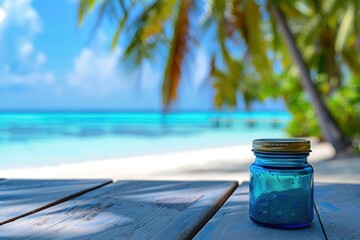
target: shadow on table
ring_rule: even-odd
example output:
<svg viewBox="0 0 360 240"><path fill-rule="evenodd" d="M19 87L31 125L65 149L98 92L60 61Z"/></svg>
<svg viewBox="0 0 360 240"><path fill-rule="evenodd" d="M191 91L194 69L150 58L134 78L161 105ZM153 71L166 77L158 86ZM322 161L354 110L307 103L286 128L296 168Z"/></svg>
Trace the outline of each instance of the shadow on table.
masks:
<svg viewBox="0 0 360 240"><path fill-rule="evenodd" d="M178 181L122 181L95 190L73 199L10 223L0 226L0 238L9 238L13 237L20 238L52 239L57 237L66 238L79 238L86 239L90 238L105 239L114 237L127 238L151 238L173 223L179 223L179 230L192 229L191 222L197 222L201 224L201 219L206 217L213 202L212 198L218 197L227 192L231 193L235 186L234 182L194 181L190 182Z"/></svg>

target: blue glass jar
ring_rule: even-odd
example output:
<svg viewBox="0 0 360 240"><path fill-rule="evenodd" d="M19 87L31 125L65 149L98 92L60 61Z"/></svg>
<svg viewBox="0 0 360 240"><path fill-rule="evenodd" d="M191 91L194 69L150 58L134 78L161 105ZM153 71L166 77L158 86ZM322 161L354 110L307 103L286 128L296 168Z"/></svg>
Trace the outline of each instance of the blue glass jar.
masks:
<svg viewBox="0 0 360 240"><path fill-rule="evenodd" d="M253 141L253 151L256 157L255 162L250 166L249 207L249 216L255 223L266 226L281 228L298 228L310 225L313 219L313 167L306 161L310 151L310 141L305 139L284 138L280 139L257 139Z"/></svg>

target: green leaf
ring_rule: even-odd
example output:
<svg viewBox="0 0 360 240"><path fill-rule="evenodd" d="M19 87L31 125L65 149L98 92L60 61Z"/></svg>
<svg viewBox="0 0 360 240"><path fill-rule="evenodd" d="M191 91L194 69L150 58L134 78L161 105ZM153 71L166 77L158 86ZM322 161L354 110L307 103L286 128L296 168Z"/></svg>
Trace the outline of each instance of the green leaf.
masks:
<svg viewBox="0 0 360 240"><path fill-rule="evenodd" d="M169 108L171 103L176 99L177 95L177 90L181 76L182 71L181 70L182 65L188 50L189 38L189 13L193 3L189 0L182 0L178 9L177 17L174 23L174 30L166 65L164 74L162 90L163 102L166 111Z"/></svg>
<svg viewBox="0 0 360 240"><path fill-rule="evenodd" d="M170 17L172 17L173 10L176 4L176 0L169 0L165 1L159 1L155 2L155 6L149 16L149 17L145 23L144 27L143 36L146 39L154 35L161 33L163 30L164 24L168 21Z"/></svg>
<svg viewBox="0 0 360 240"><path fill-rule="evenodd" d="M349 4L346 12L341 23L337 36L336 41L335 47L337 51L342 51L346 43L346 40L350 34L350 33L352 29L354 17L355 13L353 5Z"/></svg>
<svg viewBox="0 0 360 240"><path fill-rule="evenodd" d="M81 0L79 4L78 13L78 25L81 25L86 14L92 10L96 2L96 0Z"/></svg>
<svg viewBox="0 0 360 240"><path fill-rule="evenodd" d="M329 19L332 17L336 16L336 12L344 5L348 3L344 0L326 0L328 1L324 1L320 10L315 9L314 14L311 18L307 20L306 25L303 29L301 36L302 40L305 45L311 44L319 37L325 26L329 23Z"/></svg>
<svg viewBox="0 0 360 240"><path fill-rule="evenodd" d="M118 26L116 31L113 37L111 45L111 50L112 52L115 48L118 42L118 41L120 34L122 31L127 20L128 15L127 12L125 12L124 17L118 21Z"/></svg>
<svg viewBox="0 0 360 240"><path fill-rule="evenodd" d="M261 21L261 15L259 6L254 1L246 0L244 7L244 19L246 28L246 32L243 32L243 36L245 40L249 50L253 64L262 76L262 77L265 82L270 82L272 74L272 69L269 61L267 55L267 42L264 37L262 30Z"/></svg>

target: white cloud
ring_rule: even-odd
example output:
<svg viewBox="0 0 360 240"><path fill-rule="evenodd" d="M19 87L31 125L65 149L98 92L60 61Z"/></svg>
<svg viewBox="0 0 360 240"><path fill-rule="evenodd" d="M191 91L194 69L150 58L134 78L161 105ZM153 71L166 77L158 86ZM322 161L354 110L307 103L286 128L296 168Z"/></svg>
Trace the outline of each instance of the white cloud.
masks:
<svg viewBox="0 0 360 240"><path fill-rule="evenodd" d="M20 85L24 86L37 85L39 84L44 85L50 85L54 83L55 82L55 78L52 73L48 71L38 72L33 72L25 74L17 74L11 71L10 67L8 65L4 65L2 69L0 69L1 76L0 81L0 86L9 85Z"/></svg>
<svg viewBox="0 0 360 240"><path fill-rule="evenodd" d="M89 48L84 48L81 52L74 60L73 70L68 74L67 78L69 86L80 89L83 92L89 95L102 95L120 90L127 87L126 81L129 76L124 76L124 73L119 68L119 59L121 55L120 49L117 49L112 53L100 51L96 51Z"/></svg>
<svg viewBox="0 0 360 240"><path fill-rule="evenodd" d="M0 86L41 86L54 84L55 80L53 73L44 69L44 65L47 61L47 57L43 52L36 49L33 44L33 39L42 29L42 24L39 15L33 6L31 0L5 0L1 2L0 0L0 16L2 11L4 16L0 24L0 35L6 36L6 32L11 29L15 29L17 30L15 35L11 35L11 47L7 46L8 50L8 55L11 56L10 64L7 62L0 62Z"/></svg>
<svg viewBox="0 0 360 240"><path fill-rule="evenodd" d="M45 62L46 64L47 59L46 55L42 52L39 52L36 56L36 62L40 65L44 64Z"/></svg>
<svg viewBox="0 0 360 240"><path fill-rule="evenodd" d="M24 43L20 45L19 50L19 55L21 59L25 59L29 57L34 51L34 47L33 47L32 43L27 41L27 42Z"/></svg>
<svg viewBox="0 0 360 240"><path fill-rule="evenodd" d="M24 85L44 84L48 85L54 83L54 79L55 79L52 73L50 72L46 72L42 73L31 73L27 75L11 75L9 79L12 83Z"/></svg>
<svg viewBox="0 0 360 240"><path fill-rule="evenodd" d="M0 26L2 24L5 19L6 15L6 13L4 9L0 7Z"/></svg>
<svg viewBox="0 0 360 240"><path fill-rule="evenodd" d="M4 17L2 23L0 27L23 27L27 29L32 33L40 32L42 29L40 18L37 12L31 4L32 0L4 0L1 7Z"/></svg>
<svg viewBox="0 0 360 240"><path fill-rule="evenodd" d="M18 64L27 69L34 70L42 67L42 65L46 63L47 59L47 57L43 52L36 50L33 46L31 42L27 41L23 42L19 42L18 52L19 59L18 60Z"/></svg>

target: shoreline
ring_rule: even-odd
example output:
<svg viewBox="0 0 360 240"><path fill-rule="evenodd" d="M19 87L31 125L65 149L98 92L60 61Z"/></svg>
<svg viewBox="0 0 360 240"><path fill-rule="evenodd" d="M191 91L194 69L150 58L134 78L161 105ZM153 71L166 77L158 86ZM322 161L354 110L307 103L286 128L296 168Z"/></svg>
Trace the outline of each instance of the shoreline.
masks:
<svg viewBox="0 0 360 240"><path fill-rule="evenodd" d="M101 159L75 163L69 163L57 165L40 167L30 167L15 169L8 169L0 170L0 177L5 178L13 178L23 179L27 178L38 179L96 179L100 178L111 179L115 181L120 180L227 180L248 181L249 176L248 169L254 158L251 148L251 144L244 144L233 146L206 148L137 156L119 158ZM325 143L319 143L312 141L312 151L309 157L309 163L313 165L315 170L315 177L316 181L356 182L360 182L357 176L360 172L360 159L351 159L327 160L333 157L335 152L329 144Z"/></svg>
<svg viewBox="0 0 360 240"><path fill-rule="evenodd" d="M8 178L50 178L109 178L116 179L123 177L127 179L137 177L153 175L154 172L170 170L190 165L201 165L210 162L216 161L220 158L229 161L235 161L239 159L248 159L252 156L251 145L248 144L244 145L238 145L213 148L206 148L167 152L161 153L124 157L120 157L101 159L97 159L75 163L67 163L49 166L26 167L15 169L15 168L0 170L0 176ZM241 151L245 154L241 157L235 156Z"/></svg>

